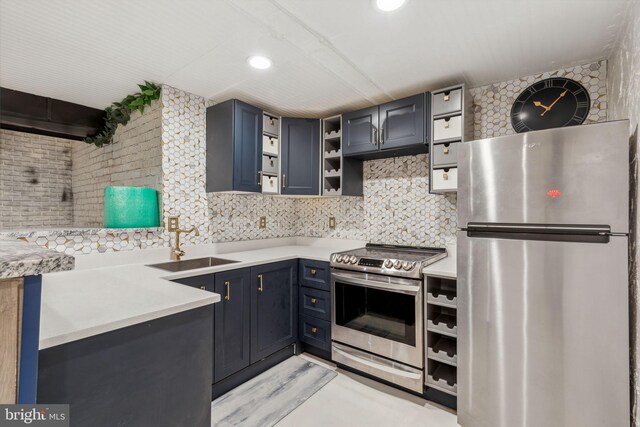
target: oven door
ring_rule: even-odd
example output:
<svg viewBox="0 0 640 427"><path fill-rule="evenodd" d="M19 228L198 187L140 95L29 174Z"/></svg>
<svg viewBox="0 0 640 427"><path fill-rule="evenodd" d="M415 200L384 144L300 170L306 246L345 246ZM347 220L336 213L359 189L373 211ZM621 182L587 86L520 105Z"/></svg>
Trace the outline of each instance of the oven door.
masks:
<svg viewBox="0 0 640 427"><path fill-rule="evenodd" d="M333 269L331 277L333 299L332 322L332 340L421 369L424 365L423 348L423 328L422 281L338 270Z"/></svg>

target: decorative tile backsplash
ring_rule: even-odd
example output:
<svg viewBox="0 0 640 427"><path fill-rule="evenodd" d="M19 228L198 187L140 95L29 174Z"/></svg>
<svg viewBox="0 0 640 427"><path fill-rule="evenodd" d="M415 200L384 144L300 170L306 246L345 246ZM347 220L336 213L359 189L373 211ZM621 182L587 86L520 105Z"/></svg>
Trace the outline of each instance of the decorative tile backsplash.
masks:
<svg viewBox="0 0 640 427"><path fill-rule="evenodd" d="M474 109L474 139L487 138L515 133L510 122L510 111L514 101L523 90L537 81L552 77L564 77L573 79L581 83L588 91L591 98L591 108L585 124L607 121L607 61L603 60L598 62L524 77L516 79L475 88L470 90L473 99Z"/></svg>

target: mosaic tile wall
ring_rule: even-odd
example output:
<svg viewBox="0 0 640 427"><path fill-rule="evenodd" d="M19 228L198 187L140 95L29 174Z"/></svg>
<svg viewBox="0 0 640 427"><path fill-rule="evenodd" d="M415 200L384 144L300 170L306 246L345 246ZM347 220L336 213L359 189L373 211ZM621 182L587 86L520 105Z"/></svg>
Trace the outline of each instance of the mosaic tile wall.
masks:
<svg viewBox="0 0 640 427"><path fill-rule="evenodd" d="M530 85L539 80L554 77L565 77L573 79L583 84L589 92L592 105L585 124L606 121L607 117L607 61L603 60L598 62L529 76L475 88L470 90L473 99L474 115L474 139L486 138L515 133L510 122L510 112L512 104L520 93Z"/></svg>
<svg viewBox="0 0 640 427"><path fill-rule="evenodd" d="M375 243L426 246L442 246L454 242L457 225L456 210L456 194L442 195L429 194L428 155L420 155L368 161L363 164L364 198L317 198L300 200L297 235L315 237L329 237L365 240ZM328 228L328 216L336 216L336 229L332 230Z"/></svg>
<svg viewBox="0 0 640 427"><path fill-rule="evenodd" d="M609 120L630 119L630 142L631 196L629 261L629 284L631 328L630 334L631 360L632 416L631 426L640 427L640 326L639 322L640 314L640 293L638 287L640 280L638 268L640 261L640 255L638 251L640 223L638 212L639 193L638 182L638 153L640 140L638 136L640 119L640 0L631 0L627 15L627 21L622 31L620 40L608 62L608 69Z"/></svg>

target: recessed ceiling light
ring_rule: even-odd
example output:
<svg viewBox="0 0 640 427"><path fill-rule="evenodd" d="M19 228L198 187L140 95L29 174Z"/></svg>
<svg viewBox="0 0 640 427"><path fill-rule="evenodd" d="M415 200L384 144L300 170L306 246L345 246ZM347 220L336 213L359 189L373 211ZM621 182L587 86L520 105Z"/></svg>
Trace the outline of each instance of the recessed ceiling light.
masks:
<svg viewBox="0 0 640 427"><path fill-rule="evenodd" d="M378 9L379 9L386 12L395 10L399 8L404 4L406 0L375 0L375 3Z"/></svg>
<svg viewBox="0 0 640 427"><path fill-rule="evenodd" d="M269 58L262 56L252 56L247 59L247 61L251 67L258 69L266 69L271 67L272 63L272 62Z"/></svg>

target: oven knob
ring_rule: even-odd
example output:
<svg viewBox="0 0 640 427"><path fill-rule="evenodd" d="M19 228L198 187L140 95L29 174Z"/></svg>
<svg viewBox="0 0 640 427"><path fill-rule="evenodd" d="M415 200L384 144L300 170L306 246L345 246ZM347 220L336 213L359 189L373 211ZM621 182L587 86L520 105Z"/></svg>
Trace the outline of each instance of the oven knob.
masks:
<svg viewBox="0 0 640 427"><path fill-rule="evenodd" d="M333 264L336 260L337 256L334 254L332 254L330 260Z"/></svg>
<svg viewBox="0 0 640 427"><path fill-rule="evenodd" d="M396 269L401 269L402 267L402 262L400 260L396 260L394 263L393 267Z"/></svg>
<svg viewBox="0 0 640 427"><path fill-rule="evenodd" d="M403 269L407 271L408 271L414 268L415 264L414 262L409 262L407 261L403 263Z"/></svg>
<svg viewBox="0 0 640 427"><path fill-rule="evenodd" d="M352 255L349 260L350 263L352 264L356 264L357 260L356 256L354 256Z"/></svg>
<svg viewBox="0 0 640 427"><path fill-rule="evenodd" d="M386 259L384 262L384 267L388 269L392 268L393 264L393 263L390 259Z"/></svg>
<svg viewBox="0 0 640 427"><path fill-rule="evenodd" d="M343 256L341 255L337 255L336 260L336 262L342 262Z"/></svg>

